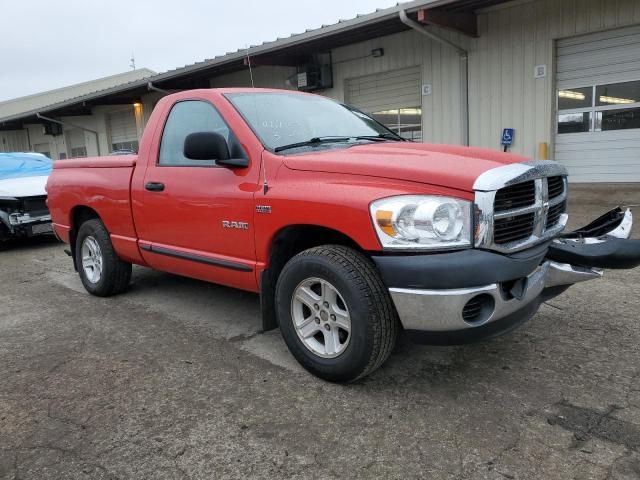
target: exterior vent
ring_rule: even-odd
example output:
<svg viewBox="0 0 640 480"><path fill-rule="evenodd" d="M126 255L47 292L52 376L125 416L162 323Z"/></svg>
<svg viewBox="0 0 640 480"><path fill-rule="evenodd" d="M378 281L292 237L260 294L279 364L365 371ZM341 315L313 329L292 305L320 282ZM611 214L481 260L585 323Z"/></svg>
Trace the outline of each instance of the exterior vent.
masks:
<svg viewBox="0 0 640 480"><path fill-rule="evenodd" d="M566 201L561 203L550 207L547 217L546 229L548 229L557 225L560 219L560 216L565 212L566 208Z"/></svg>
<svg viewBox="0 0 640 480"><path fill-rule="evenodd" d="M495 300L490 294L480 294L470 299L464 306L462 310L462 317L465 322L472 324L479 325L485 322L491 316L495 309Z"/></svg>
<svg viewBox="0 0 640 480"><path fill-rule="evenodd" d="M535 204L535 183L532 181L514 185L500 190L496 193L495 204L495 211L498 212L529 206Z"/></svg>
<svg viewBox="0 0 640 480"><path fill-rule="evenodd" d="M554 199L563 195L565 189L564 184L564 179L561 177L550 177L548 180L548 193L549 199Z"/></svg>
<svg viewBox="0 0 640 480"><path fill-rule="evenodd" d="M494 226L494 242L497 244L506 244L512 242L529 238L533 234L535 218L535 213L528 213L523 215L504 218L505 219L496 219Z"/></svg>

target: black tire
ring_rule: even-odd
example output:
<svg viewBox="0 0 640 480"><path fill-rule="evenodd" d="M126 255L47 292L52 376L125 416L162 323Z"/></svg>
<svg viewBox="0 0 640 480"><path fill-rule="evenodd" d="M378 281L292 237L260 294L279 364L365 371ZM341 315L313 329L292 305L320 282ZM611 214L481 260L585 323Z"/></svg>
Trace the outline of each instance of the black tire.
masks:
<svg viewBox="0 0 640 480"><path fill-rule="evenodd" d="M106 297L118 294L124 292L128 287L131 278L132 270L131 264L123 261L119 258L114 249L108 232L101 220L97 219L92 219L85 222L80 226L77 237L75 247L75 256L80 278L86 290L93 295L102 297ZM99 246L102 259L102 271L99 280L94 283L89 279L82 265L82 247L84 242L87 237L93 237Z"/></svg>
<svg viewBox="0 0 640 480"><path fill-rule="evenodd" d="M292 258L285 266L278 279L276 290L276 310L283 338L291 352L301 365L311 373L328 381L345 383L357 380L371 373L383 364L393 350L397 335L399 321L387 289L375 267L365 256L353 249L336 245L327 245L306 250ZM292 298L297 287L308 278L322 279L332 284L343 298L348 309L351 323L351 336L343 352L334 358L325 358L312 352L298 336L292 315Z"/></svg>

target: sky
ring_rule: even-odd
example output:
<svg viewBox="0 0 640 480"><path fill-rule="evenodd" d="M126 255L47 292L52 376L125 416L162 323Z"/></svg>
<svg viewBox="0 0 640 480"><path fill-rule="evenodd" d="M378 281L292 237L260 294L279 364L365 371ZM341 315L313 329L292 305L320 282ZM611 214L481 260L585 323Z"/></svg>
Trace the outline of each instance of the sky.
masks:
<svg viewBox="0 0 640 480"><path fill-rule="evenodd" d="M252 45L297 33L375 10L395 5L398 0L332 0L310 1L278 0L265 1L249 0L101 0L0 0L2 23L0 47L0 101L69 85L127 71L133 53L137 68L146 67L159 72L179 67Z"/></svg>

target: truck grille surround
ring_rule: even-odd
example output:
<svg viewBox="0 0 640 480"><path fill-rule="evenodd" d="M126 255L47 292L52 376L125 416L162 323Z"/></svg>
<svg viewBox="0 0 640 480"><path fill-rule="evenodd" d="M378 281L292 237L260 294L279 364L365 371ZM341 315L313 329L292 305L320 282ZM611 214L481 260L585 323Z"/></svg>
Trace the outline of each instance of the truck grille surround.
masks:
<svg viewBox="0 0 640 480"><path fill-rule="evenodd" d="M507 253L522 250L551 239L558 235L566 225L568 217L566 213L567 197L567 173L564 167L554 161L532 161L524 163L512 164L490 170L481 175L474 184L475 196L475 247Z"/></svg>

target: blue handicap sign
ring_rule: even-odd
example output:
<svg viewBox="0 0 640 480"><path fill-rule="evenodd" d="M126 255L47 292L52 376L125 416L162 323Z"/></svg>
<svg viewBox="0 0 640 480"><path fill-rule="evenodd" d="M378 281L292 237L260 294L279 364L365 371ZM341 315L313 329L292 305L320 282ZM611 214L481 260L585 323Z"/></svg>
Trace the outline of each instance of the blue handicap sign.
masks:
<svg viewBox="0 0 640 480"><path fill-rule="evenodd" d="M514 131L515 132L513 128L504 128L503 131L502 135L501 144L505 146L509 146L513 144L514 135Z"/></svg>

